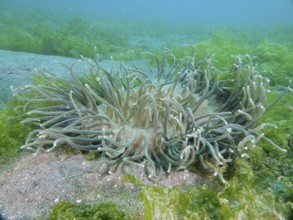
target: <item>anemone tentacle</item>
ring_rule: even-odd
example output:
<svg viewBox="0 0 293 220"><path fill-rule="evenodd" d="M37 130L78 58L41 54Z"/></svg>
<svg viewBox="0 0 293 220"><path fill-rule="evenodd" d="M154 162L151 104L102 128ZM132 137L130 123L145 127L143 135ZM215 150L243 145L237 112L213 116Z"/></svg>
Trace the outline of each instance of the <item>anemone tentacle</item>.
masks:
<svg viewBox="0 0 293 220"><path fill-rule="evenodd" d="M144 166L149 178L156 178L166 171L185 169L198 160L203 167L212 171L224 181L217 167L229 163L239 156L248 148L253 147L261 139L265 139L278 148L280 148L260 132L265 126L274 126L268 123L256 126L258 120L266 110L266 96L269 90L267 80L260 75L253 67L252 60L248 55L244 57L236 56L234 66L229 74L228 78L221 77L220 72L213 64L211 56L198 62L192 56L179 60L172 54L173 63L169 66L166 58L162 64L155 55L150 54L155 60L157 64L156 78L148 74L146 70L137 66L129 67L122 65L119 70L114 66L109 70L103 69L97 61L95 65L90 60L90 74L79 78L74 72L73 67L67 67L71 77L67 79L51 75L41 74L43 84L22 86L13 90L14 95L25 102L21 108L25 113L19 117L24 117L23 123L33 124L36 128L28 136L22 148L26 149L51 151L63 145L68 145L77 149L97 152L100 156L97 162L99 166L103 164L110 165L116 164L120 171L125 164Z"/></svg>

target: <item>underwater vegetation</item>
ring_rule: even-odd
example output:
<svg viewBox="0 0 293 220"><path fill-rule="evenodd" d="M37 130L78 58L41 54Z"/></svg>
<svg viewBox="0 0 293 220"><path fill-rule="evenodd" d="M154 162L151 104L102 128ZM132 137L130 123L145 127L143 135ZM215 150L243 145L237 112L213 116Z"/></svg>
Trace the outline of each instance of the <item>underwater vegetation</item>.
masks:
<svg viewBox="0 0 293 220"><path fill-rule="evenodd" d="M166 188L168 187L156 186L142 187L141 197L144 203L145 210L144 215L144 219L161 219L166 216L170 219L259 219L291 219L293 207L292 199L285 199L276 196L281 189L286 196L292 196L292 183L289 183L285 178L278 181L279 189L271 188L259 180L258 174L254 172L245 159L241 158L233 165L237 172L224 187L217 187L209 185L205 185L183 189L180 187Z"/></svg>
<svg viewBox="0 0 293 220"><path fill-rule="evenodd" d="M81 53L86 57L93 57L92 50L93 46L97 47L97 48L105 57L112 53L123 50L128 46L127 38L121 35L113 33L112 26L109 21L107 26L102 21L95 24L91 24L86 20L80 17L67 17L63 18L51 16L44 12L37 12L24 16L14 16L8 12L4 12L0 13L0 28L1 32L0 41L0 49L16 51L32 52L34 53L52 55L58 55L79 58Z"/></svg>
<svg viewBox="0 0 293 220"><path fill-rule="evenodd" d="M195 49L196 57L202 57L210 53L214 53L214 61L218 66L229 67L233 61L233 54L251 54L255 65L259 65L259 70L261 70L263 76L268 77L271 81L271 85L280 85L291 86L293 80L292 65L293 53L293 44L291 39L293 38L293 28L289 25L285 25L269 29L261 28L246 28L225 27L209 28L205 26L177 26L173 24L168 24L156 22L128 22L127 25L116 21L102 20L94 21L77 16L59 17L41 11L28 14L15 16L9 12L4 10L0 12L0 49L16 51L21 51L53 55L57 55L80 58L81 53L84 57L93 58L92 48L96 47L98 52L105 58L109 58L112 56L116 59L131 60L132 56L124 52L130 50L134 50L136 59L144 59L140 52L147 51L156 51L160 52L164 46L172 49L177 58L183 58L191 53L184 44L192 45Z"/></svg>
<svg viewBox="0 0 293 220"><path fill-rule="evenodd" d="M16 116L13 110L14 106L20 104L15 101L12 101L7 105L5 109L1 109L0 112L0 147L0 165L6 164L13 161L16 156L18 156L18 155L20 151L19 146L21 146L25 138L29 131L30 130L26 128L19 122L21 121L14 120L16 121L10 120L10 119Z"/></svg>
<svg viewBox="0 0 293 220"><path fill-rule="evenodd" d="M94 21L76 16L70 16L60 17L40 11L24 15L19 15L15 16L10 12L4 10L0 12L0 49L16 51L32 52L42 54L57 55L80 58L81 53L84 57L93 58L92 48L96 47L102 58L110 59L111 56L118 60L130 60L134 57L124 52L130 50L135 52L136 59L144 59L140 52L147 51L157 51L159 54L164 46L172 49L177 58L182 58L191 53L184 45L192 45L195 49L196 57L202 57L210 53L214 54L214 61L217 66L228 67L233 61L233 54L251 54L254 62L263 75L271 80L270 85L288 86L292 86L293 78L293 65L291 61L293 59L292 26L288 25L273 27L268 30L264 28L250 28L220 27L209 28L205 26L178 26L171 24L156 22L128 22L127 25L116 21L102 20Z"/></svg>
<svg viewBox="0 0 293 220"><path fill-rule="evenodd" d="M13 90L14 96L25 102L15 108L25 112L18 117L23 118L22 123L36 126L28 135L25 143L21 148L38 152L44 150L48 152L62 146L67 145L82 151L90 151L99 154L97 161L92 162L97 170L108 171L111 165L116 165L116 171L120 172L125 164L143 167L149 179L159 179L166 172L186 169L196 161L200 162L202 167L214 173L221 181L225 182L220 169L225 168L237 157L248 157L247 149L255 147L259 140L265 140L281 151L286 151L279 147L264 135L262 131L265 127L276 127L270 123L264 123L257 125L258 120L264 113L267 106L266 96L269 90L268 80L260 75L255 69L249 55L235 57L235 63L232 69L227 73L223 74L215 67L211 55L196 62L193 56L188 56L182 59L178 59L167 50L165 59L161 61L153 54L149 54L157 63L157 69L146 70L135 65L128 67L122 63L120 67L114 66L108 70L101 67L98 56L94 62L88 60L90 73L80 78L74 72L73 66L67 67L72 79L61 78L53 75L40 74L43 84L22 86ZM169 66L170 58L174 62Z"/></svg>
<svg viewBox="0 0 293 220"><path fill-rule="evenodd" d="M85 219L108 220L113 220L132 219L120 210L118 209L117 209L116 205L112 203L96 204L81 204L77 205L69 202L63 201L57 203L51 211L48 217L49 218L36 218L39 219L59 220L64 219Z"/></svg>
<svg viewBox="0 0 293 220"><path fill-rule="evenodd" d="M233 57L232 54L251 54L254 63L258 70L261 71L262 75L270 79L270 85L275 86L288 86L292 87L293 81L293 64L291 61L293 58L293 44L290 38L293 38L293 30L291 26L287 27L273 29L271 33L266 33L263 37L259 32L265 33L265 30L256 31L256 30L245 30L230 28L222 28L214 30L210 36L202 36L199 41L192 44L198 57L202 57L209 53L214 54L214 61L218 66L225 67L229 67L233 61ZM190 53L190 50L183 47L177 47L171 46L172 50L177 57L183 57ZM285 28L288 33L285 33Z"/></svg>

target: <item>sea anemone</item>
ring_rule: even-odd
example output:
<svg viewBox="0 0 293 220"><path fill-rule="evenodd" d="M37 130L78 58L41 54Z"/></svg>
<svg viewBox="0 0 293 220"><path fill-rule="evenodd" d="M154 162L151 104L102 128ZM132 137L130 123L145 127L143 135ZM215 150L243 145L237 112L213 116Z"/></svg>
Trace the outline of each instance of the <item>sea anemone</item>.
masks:
<svg viewBox="0 0 293 220"><path fill-rule="evenodd" d="M250 56L236 56L234 67L229 71L218 70L213 64L211 55L197 62L193 56L177 59L173 54L167 54L161 60L151 53L150 55L157 62L157 68L150 67L146 68L138 67L135 63L129 67L122 63L119 67L113 65L110 69L102 68L98 57L94 60L87 60L89 67L89 73L80 77L75 74L73 66L67 67L71 78L64 78L50 74L40 74L42 85L26 85L13 89L14 95L25 102L21 107L24 112L20 117L24 117L23 123L34 124L34 129L29 134L22 148L26 149L51 151L57 147L68 145L79 150L95 152L99 155L95 166L115 166L119 172L124 164L143 166L149 179L159 178L164 172L186 169L195 162L205 168L211 170L224 181L221 173L217 168L231 162L238 156L247 157L245 150L255 146L260 139L266 140L279 149L283 151L260 131L267 126L276 127L268 122L257 126L257 121L264 113L267 105L266 96L269 91L269 84L267 79L262 77L255 69Z"/></svg>

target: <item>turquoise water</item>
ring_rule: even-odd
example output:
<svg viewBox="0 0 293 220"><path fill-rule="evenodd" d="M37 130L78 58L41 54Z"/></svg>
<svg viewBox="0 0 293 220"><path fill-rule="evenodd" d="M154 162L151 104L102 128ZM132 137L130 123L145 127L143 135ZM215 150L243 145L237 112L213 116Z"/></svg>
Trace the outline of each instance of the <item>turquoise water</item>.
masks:
<svg viewBox="0 0 293 220"><path fill-rule="evenodd" d="M59 1L55 0L49 1L27 0L13 0L9 1L1 0L1 11L6 10L15 9L21 13L30 12L36 10L43 10L47 12L59 14L66 16L69 15L77 15L94 19L112 19L126 22L131 21L144 20L148 21L157 20L165 22L172 22L180 24L218 25L270 25L277 25L287 23L293 24L293 5L292 1L286 0L237 0L239 1L229 0L216 1L210 0L185 0L181 1L171 0L163 0L159 1L151 0L126 0L122 1L118 0L103 1L99 0L98 1L92 0L85 1L79 0L69 1L71 0Z"/></svg>

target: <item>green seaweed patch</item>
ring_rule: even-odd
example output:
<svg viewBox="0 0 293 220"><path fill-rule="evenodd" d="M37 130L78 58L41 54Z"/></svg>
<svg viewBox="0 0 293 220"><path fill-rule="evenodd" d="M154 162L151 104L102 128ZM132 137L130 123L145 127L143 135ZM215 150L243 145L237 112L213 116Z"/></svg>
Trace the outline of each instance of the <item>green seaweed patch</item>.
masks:
<svg viewBox="0 0 293 220"><path fill-rule="evenodd" d="M236 171L232 177L225 186L219 187L215 187L211 185L204 185L197 187L190 187L185 189L178 187L169 188L160 186L147 186L142 189L141 196L144 203L145 211L145 219L280 219L288 217L293 203L289 202L285 202L275 197L273 190L269 189L260 189L254 186L257 184L254 173L248 162L244 159L237 159L233 165Z"/></svg>
<svg viewBox="0 0 293 220"><path fill-rule="evenodd" d="M17 105L18 102L14 99L13 99L6 107L5 109L1 109L0 112L0 165L2 165L6 163L12 162L14 158L18 156L20 152L20 147L25 139L25 138L29 132L29 128L21 124L19 119L15 118L16 115L14 114L13 107Z"/></svg>
<svg viewBox="0 0 293 220"><path fill-rule="evenodd" d="M144 216L146 220L151 219L179 219L179 216L191 217L188 212L188 206L190 202L190 199L187 193L182 192L178 187L173 188L169 188L160 186L153 186L149 187L142 188L141 197L144 203L145 210L145 214Z"/></svg>
<svg viewBox="0 0 293 220"><path fill-rule="evenodd" d="M52 220L74 219L79 220L86 220L84 219L91 220L89 219L98 220L113 220L132 219L131 217L126 215L123 211L119 210L114 203L90 204L74 204L70 202L66 201L60 201L54 206L47 219ZM40 218L38 219L42 219L44 218Z"/></svg>
<svg viewBox="0 0 293 220"><path fill-rule="evenodd" d="M250 156L249 162L254 174L254 187L259 191L265 192L270 191L275 201L279 201L279 204L290 206L292 211L293 197L293 160L292 147L293 130L292 125L293 121L290 116L292 113L292 109L290 109L290 103L293 103L293 95L287 94L275 105L267 112L266 112L261 120L265 121L269 121L275 124L279 128L266 128L264 131L265 135L287 151L286 153L277 150L268 143L264 141L260 141L255 149L250 149L248 153ZM268 101L271 102L281 95L276 93L271 93L268 97Z"/></svg>
<svg viewBox="0 0 293 220"><path fill-rule="evenodd" d="M124 176L123 174L123 181L124 183L128 183L133 184L140 187L144 187L146 185L142 183L138 178L133 175L129 174L125 174Z"/></svg>
<svg viewBox="0 0 293 220"><path fill-rule="evenodd" d="M96 21L94 22L75 16L69 18L65 16L61 18L44 12L39 12L27 15L20 15L14 16L9 12L7 13L0 13L0 29L1 33L0 40L0 49L38 53L52 55L58 55L79 58L81 54L86 57L91 57L95 56L92 52L94 47L105 56L109 56L109 54L128 49L128 37L117 32L116 30L119 26L115 28L110 28L112 22Z"/></svg>
<svg viewBox="0 0 293 220"><path fill-rule="evenodd" d="M264 76L268 77L271 81L271 85L292 85L293 77L293 65L292 61L293 57L293 43L278 43L272 42L265 40L256 45L258 46L253 49L253 53L256 57L255 61L259 64L258 68Z"/></svg>
<svg viewBox="0 0 293 220"><path fill-rule="evenodd" d="M287 150L288 152L286 155L292 159L293 159L292 153L293 151L293 146L292 142L293 138L293 126L292 128L293 121L292 116L293 112L292 108L293 98L292 94L280 94L276 93L270 93L267 98L268 98L268 103L272 103L281 96L283 97L267 111L263 116L260 121L260 123L264 121L270 122L276 125L277 129L276 128L268 127L263 130L267 137L268 137L281 147ZM271 151L272 154L284 155L276 150L275 148L271 147L271 145L261 141L260 145L267 151Z"/></svg>
<svg viewBox="0 0 293 220"><path fill-rule="evenodd" d="M85 159L89 161L93 161L99 158L99 155L96 153L91 151L89 152L85 155Z"/></svg>
<svg viewBox="0 0 293 220"><path fill-rule="evenodd" d="M5 106L5 108L0 110L0 164L7 164L13 161L19 155L21 151L20 147L24 142L27 135L32 130L34 126L21 123L24 117L23 113L23 109L18 106L23 105L23 100L18 99L14 98ZM41 84L46 85L50 79L40 72L40 73L34 75L32 80L34 85ZM65 146L64 150L67 155L70 155L76 153L73 149ZM40 107L47 107L42 103L32 103L29 105L34 105ZM33 97L34 94L28 93L25 97Z"/></svg>

